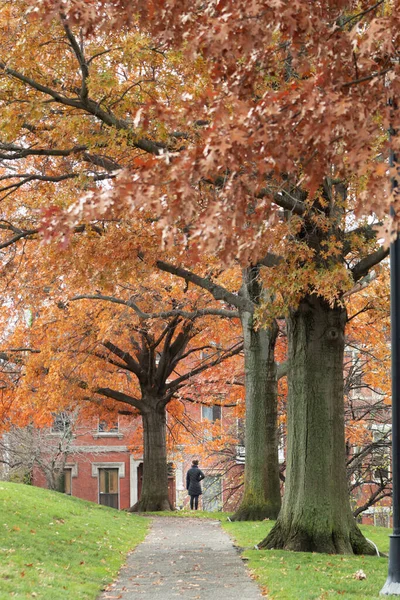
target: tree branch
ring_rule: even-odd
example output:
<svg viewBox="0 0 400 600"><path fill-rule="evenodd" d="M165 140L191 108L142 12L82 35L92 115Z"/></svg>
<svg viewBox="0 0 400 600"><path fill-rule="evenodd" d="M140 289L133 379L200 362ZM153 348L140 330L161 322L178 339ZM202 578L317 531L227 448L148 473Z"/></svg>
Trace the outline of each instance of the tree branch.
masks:
<svg viewBox="0 0 400 600"><path fill-rule="evenodd" d="M6 63L0 61L0 69L6 74L29 86L39 92L51 97L57 102L63 105L78 109L88 113L99 119L105 124L118 130L133 131L131 124L100 108L99 104L87 97L85 98L74 99L63 95L51 88L38 82L31 78L11 68L7 67ZM142 138L140 139L133 139L131 142L132 146L151 154L160 155L165 148L165 144Z"/></svg>
<svg viewBox="0 0 400 600"><path fill-rule="evenodd" d="M358 79L343 83L341 87L350 87L350 86L369 81L378 77L380 77L384 75L393 69L393 67L391 66L379 72L376 72L364 77Z"/></svg>
<svg viewBox="0 0 400 600"><path fill-rule="evenodd" d="M298 215L303 215L306 209L304 203L291 194L286 190L284 188L280 188L278 192L274 191L272 187L265 187L260 190L256 197L260 199L266 196L272 196L275 203L282 208L291 212Z"/></svg>
<svg viewBox="0 0 400 600"><path fill-rule="evenodd" d="M354 281L357 281L368 274L369 270L374 266L379 263L385 258L389 255L389 248L385 248L382 246L376 251L367 256L357 263L351 270Z"/></svg>
<svg viewBox="0 0 400 600"><path fill-rule="evenodd" d="M0 61L0 69L4 71L4 73L27 85L33 89L51 97L61 104L75 108L85 110L85 107L81 100L76 100L62 95L48 86L43 85L31 78L11 68L7 67L6 63Z"/></svg>
<svg viewBox="0 0 400 600"><path fill-rule="evenodd" d="M185 396L180 398L181 400L200 405L207 406L217 406L229 408L234 407L236 407L238 403L237 402L229 404L225 404L216 402L214 402L211 404L204 401L195 399Z"/></svg>
<svg viewBox="0 0 400 600"><path fill-rule="evenodd" d="M385 2L385 0L380 0L365 10L355 15L353 15L347 18L342 22L341 21L339 26L338 24L338 29L342 29L349 23L354 20L359 20L370 12L374 11L377 8ZM339 17L340 21L342 20Z"/></svg>
<svg viewBox="0 0 400 600"><path fill-rule="evenodd" d="M142 412L142 402L138 399L123 393L113 390L109 388L98 388L93 391L97 394L102 395L117 401L133 406L139 410L139 412Z"/></svg>
<svg viewBox="0 0 400 600"><path fill-rule="evenodd" d="M283 257L276 255L272 253L267 253L261 260L257 261L257 264L269 267L277 266L281 264L283 260Z"/></svg>
<svg viewBox="0 0 400 600"><path fill-rule="evenodd" d="M105 348L114 354L119 358L126 364L126 368L131 371L137 376L139 377L140 373L140 366L129 353L124 351L111 342L109 341L105 341L101 343Z"/></svg>
<svg viewBox="0 0 400 600"><path fill-rule="evenodd" d="M124 300L110 296L106 296L99 294L94 295L86 294L73 297L69 300L74 301L84 299L101 300L124 305L134 310L140 318L145 320L149 319L166 318L181 316L188 320L193 320L199 317L208 315L215 316L220 316L230 318L239 318L239 312L226 309L217 309L210 308L200 309L190 312L178 309L174 309L170 311L162 311L158 313L144 313L132 300Z"/></svg>
<svg viewBox="0 0 400 600"><path fill-rule="evenodd" d="M181 387L182 383L195 376L210 368L214 367L222 362L226 359L238 354L243 350L243 342L240 342L227 351L217 359L206 364L204 364L179 377L175 380L169 383L166 387L166 389L175 390Z"/></svg>
<svg viewBox="0 0 400 600"><path fill-rule="evenodd" d="M6 248L7 247L13 244L19 240L30 236L38 233L39 229L35 230L29 230L23 231L10 238L10 239L4 242L0 243L0 249Z"/></svg>
<svg viewBox="0 0 400 600"><path fill-rule="evenodd" d="M88 93L87 80L89 77L89 71L88 64L86 60L82 51L66 21L65 15L61 14L61 20L68 39L75 55L78 61L82 75L82 79L80 97L84 102L88 97Z"/></svg>
<svg viewBox="0 0 400 600"><path fill-rule="evenodd" d="M254 311L254 306L252 302L244 298L230 292L223 287L206 278L200 276L182 267L178 267L164 261L159 260L155 262L157 267L161 270L177 276L206 290L217 300L223 301L241 310L253 313Z"/></svg>

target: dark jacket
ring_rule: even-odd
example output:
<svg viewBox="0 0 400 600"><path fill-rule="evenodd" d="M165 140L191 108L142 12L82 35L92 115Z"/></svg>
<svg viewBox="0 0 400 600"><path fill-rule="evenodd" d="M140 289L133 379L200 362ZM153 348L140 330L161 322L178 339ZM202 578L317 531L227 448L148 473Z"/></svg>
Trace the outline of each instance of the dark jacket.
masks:
<svg viewBox="0 0 400 600"><path fill-rule="evenodd" d="M197 496L202 494L202 490L201 488L200 481L204 479L205 477L204 473L200 470L198 466L193 466L187 471L186 481L186 485L188 492L189 496Z"/></svg>

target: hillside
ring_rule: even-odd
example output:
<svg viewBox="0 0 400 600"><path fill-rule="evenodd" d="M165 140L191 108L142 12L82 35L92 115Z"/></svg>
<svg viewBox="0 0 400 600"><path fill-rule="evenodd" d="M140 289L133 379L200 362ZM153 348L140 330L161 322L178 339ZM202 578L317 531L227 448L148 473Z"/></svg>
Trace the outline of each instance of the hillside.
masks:
<svg viewBox="0 0 400 600"><path fill-rule="evenodd" d="M99 592L111 582L123 563L127 552L144 539L150 520L127 513L104 507L55 492L20 484L0 482L0 600L29 597L50 600L75 598L79 600L94 600Z"/></svg>

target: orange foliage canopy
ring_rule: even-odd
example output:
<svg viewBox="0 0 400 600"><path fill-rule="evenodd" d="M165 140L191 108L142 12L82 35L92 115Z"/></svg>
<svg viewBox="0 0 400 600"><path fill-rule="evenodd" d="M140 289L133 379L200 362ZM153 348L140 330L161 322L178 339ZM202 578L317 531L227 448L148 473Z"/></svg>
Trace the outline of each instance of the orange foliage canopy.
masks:
<svg viewBox="0 0 400 600"><path fill-rule="evenodd" d="M327 176L354 183L357 213L387 215L389 203L398 211L398 198L393 196L386 162L390 147L399 150L399 137L386 135L389 129L398 130L399 116L396 106L400 92L399 61L400 12L398 2L342 0L315 1L255 0L250 4L245 0L222 0L215 2L160 0L30 0L29 14L35 18L63 19L95 38L113 27L132 32L139 29L149 34L162 52L179 51L193 64L200 60L207 75L197 79L200 85L186 87L178 102L157 96L139 109L129 130L135 143L151 155L149 160L141 160L121 173L114 193L88 195L84 201L98 213L118 201L149 206L161 217L164 231L171 230L177 218L184 218L193 236L201 245L220 250L225 258L239 255L246 259L254 255L260 229L265 237L265 222L276 218L275 205L292 210L294 206L291 190L300 185L313 198ZM81 63L81 81L76 92L65 94L70 101L81 102L88 83L90 100L99 102L99 95L92 93L84 71L90 56ZM154 128L153 114L158 116L170 139L181 139L178 145L160 137ZM199 212L202 220L193 222L193 215ZM78 206L75 214L81 215L86 209ZM105 100L103 104L108 111L113 107ZM398 177L393 169L389 176Z"/></svg>
<svg viewBox="0 0 400 600"><path fill-rule="evenodd" d="M20 257L18 279L13 280L8 289L8 305L2 316L5 322L11 318L14 325L3 337L2 349L6 353L13 349L29 348L31 352L16 352L19 371L23 376L18 386L8 392L13 401L13 411L5 401L2 406L5 425L33 422L40 426L50 424L54 413L79 407L80 420L93 416L111 422L120 411L138 417L148 394L158 396L168 407L171 419L168 423L171 445L201 436L201 428L186 415L185 402L212 404L217 397L218 404L234 406L242 402L242 388L232 386L232 382L243 369L241 356L236 356L242 346L236 313L215 303L209 296L171 276L151 269L137 254L138 244L151 255L153 246L157 246L157 235L151 231L151 222L140 217L137 223L133 218L126 222L110 223L97 230L88 229L75 236L63 251L55 244L29 246ZM132 447L137 449L142 442L139 430ZM220 435L219 444L227 444L228 438Z"/></svg>

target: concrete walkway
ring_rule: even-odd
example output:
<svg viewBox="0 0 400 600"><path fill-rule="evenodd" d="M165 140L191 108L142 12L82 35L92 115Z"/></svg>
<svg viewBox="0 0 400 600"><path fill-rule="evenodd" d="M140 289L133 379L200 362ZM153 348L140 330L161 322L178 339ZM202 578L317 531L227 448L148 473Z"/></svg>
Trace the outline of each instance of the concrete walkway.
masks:
<svg viewBox="0 0 400 600"><path fill-rule="evenodd" d="M262 596L259 587L250 577L239 554L235 549L229 536L222 530L219 522L194 518L154 517L152 521L152 528L145 541L136 548L129 556L126 564L121 570L117 582L100 596L98 600L109 600L117 598L124 600L174 600L185 597L190 600L260 600Z"/></svg>

